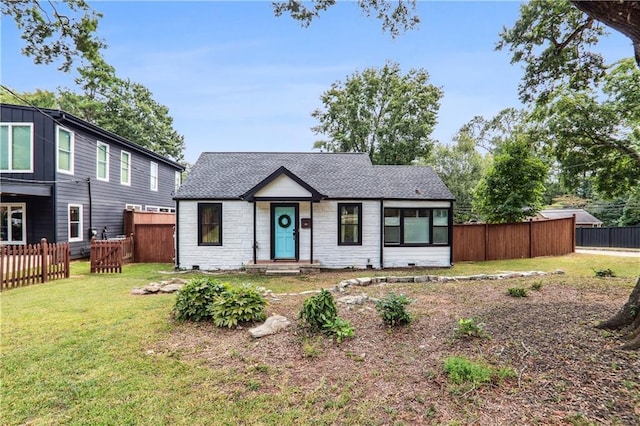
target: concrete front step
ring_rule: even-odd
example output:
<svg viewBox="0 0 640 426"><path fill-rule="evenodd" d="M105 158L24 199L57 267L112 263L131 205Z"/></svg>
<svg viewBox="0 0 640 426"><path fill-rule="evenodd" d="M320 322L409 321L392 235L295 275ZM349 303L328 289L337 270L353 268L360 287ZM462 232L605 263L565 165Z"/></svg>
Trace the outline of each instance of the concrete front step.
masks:
<svg viewBox="0 0 640 426"><path fill-rule="evenodd" d="M265 275L298 275L301 273L300 269L269 269L265 270Z"/></svg>

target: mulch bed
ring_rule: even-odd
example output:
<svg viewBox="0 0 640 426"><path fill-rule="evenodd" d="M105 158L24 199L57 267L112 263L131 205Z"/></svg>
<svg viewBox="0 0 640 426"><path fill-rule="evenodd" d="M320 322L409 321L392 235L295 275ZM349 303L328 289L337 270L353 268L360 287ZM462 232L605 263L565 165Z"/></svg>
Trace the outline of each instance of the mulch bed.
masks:
<svg viewBox="0 0 640 426"><path fill-rule="evenodd" d="M279 393L285 387L298 390L300 399L313 408L310 412L337 411L346 424L358 419L374 424L459 422L465 424L640 424L640 356L638 352L616 350L621 343L619 335L594 328L595 324L616 312L627 299L632 285L621 279L601 280L551 277L510 280L413 284L380 284L367 287L349 287L347 292L335 295L366 293L369 297L380 298L392 292L405 294L414 301L408 308L416 317L409 327L389 329L383 325L373 303L351 306L339 304L339 317L351 321L357 336L338 344L325 337L309 336L295 321L302 303L309 295L271 296L266 315L278 314L287 316L294 324L282 333L256 340L249 336L246 329L219 329L210 324L179 323L170 338L153 349L158 352L179 352L182 359L200 363L218 372L242 372L245 378L259 384L259 389L248 388L242 380L221 381L220 390L241 398L260 393ZM444 359L454 355L487 362L495 367L511 367L516 376L497 383L477 387L463 388L450 384L443 369ZM490 339L456 339L453 329L461 317L471 317L484 324ZM517 286L529 288L533 282L543 282L541 291L528 290L529 298L514 298L507 295L507 288Z"/></svg>

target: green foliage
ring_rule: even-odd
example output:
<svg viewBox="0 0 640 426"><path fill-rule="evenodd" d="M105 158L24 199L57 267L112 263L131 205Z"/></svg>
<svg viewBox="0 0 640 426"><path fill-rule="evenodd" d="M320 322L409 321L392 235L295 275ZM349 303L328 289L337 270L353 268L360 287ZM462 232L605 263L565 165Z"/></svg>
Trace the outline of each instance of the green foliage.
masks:
<svg viewBox="0 0 640 426"><path fill-rule="evenodd" d="M416 13L416 0L408 0L400 2L393 2L389 0L359 0L358 5L366 16L374 16L382 21L382 30L390 33L394 38L405 32L418 26L420 21L419 17ZM290 14L291 18L299 22L304 27L308 27L314 19L318 18L320 14L335 4L335 0L313 0L309 1L293 0L286 1L274 1L272 4L275 16L281 16L284 14Z"/></svg>
<svg viewBox="0 0 640 426"><path fill-rule="evenodd" d="M468 338L477 337L479 338L488 336L484 329L484 323L478 323L472 318L460 318L457 327L454 328L455 335L459 338Z"/></svg>
<svg viewBox="0 0 640 426"><path fill-rule="evenodd" d="M34 1L3 1L0 5L1 15L12 17L18 29L23 31L21 37L25 42L22 52L24 56L32 57L36 64L50 64L57 60L63 60L58 69L68 72L74 61L80 57L91 64L100 58L100 50L107 46L96 35L97 26L102 14L95 12L86 0L65 0L56 2Z"/></svg>
<svg viewBox="0 0 640 426"><path fill-rule="evenodd" d="M477 386L482 384L515 376L513 370L506 368L499 369L487 365L483 363L475 362L469 360L463 357L452 356L445 359L444 369L448 376L450 381L456 384L470 384Z"/></svg>
<svg viewBox="0 0 640 426"><path fill-rule="evenodd" d="M469 132L462 129L454 137L455 144L436 144L433 153L427 162L436 172L453 194L456 200L454 208L454 222L462 223L474 218L471 208L472 208L473 191L479 182L489 163L488 157L483 157L476 149L477 142Z"/></svg>
<svg viewBox="0 0 640 426"><path fill-rule="evenodd" d="M500 35L501 39L496 46L498 50L508 48L511 53L511 63L522 63L525 68L525 74L519 87L520 98L525 102L545 102L559 84L566 84L572 90L580 90L604 76L605 64L602 55L589 51L590 46L595 45L604 33L604 26L579 10L569 0L559 0L551 2L539 0L521 4L519 20L510 29L505 28Z"/></svg>
<svg viewBox="0 0 640 426"><path fill-rule="evenodd" d="M265 308L267 301L254 285L248 284L234 287L229 287L224 291L215 297L213 301L208 307L208 311L215 325L219 327L226 327L231 328L243 323L258 321L262 321L266 319Z"/></svg>
<svg viewBox="0 0 640 426"><path fill-rule="evenodd" d="M539 291L542 289L543 285L542 281L537 281L533 283L532 282L531 288L532 290Z"/></svg>
<svg viewBox="0 0 640 426"><path fill-rule="evenodd" d="M522 135L504 142L499 154L495 157L494 161L476 189L473 204L476 211L490 223L511 223L520 221L535 214L541 207L542 198L544 193L544 183L547 173L547 167L542 160L535 156L529 144Z"/></svg>
<svg viewBox="0 0 640 426"><path fill-rule="evenodd" d="M603 269L595 270L595 276L601 278L611 277L615 277L616 276L614 272L614 271L609 268L605 269Z"/></svg>
<svg viewBox="0 0 640 426"><path fill-rule="evenodd" d="M347 78L346 82L335 82L321 97L324 108L313 111L312 116L318 120L319 124L311 129L316 133L326 135L328 140L316 142L314 148L321 148L334 152L359 152L368 153L374 164L408 164L420 157L428 157L433 145L430 136L435 126L440 99L443 94L441 89L429 83L429 74L423 69L412 69L406 74L402 73L397 63L387 63L382 69L368 68Z"/></svg>
<svg viewBox="0 0 640 426"><path fill-rule="evenodd" d="M336 317L329 321L323 324L323 330L328 334L334 337L337 343L341 343L344 339L352 337L355 335L355 331L348 320L344 320L336 316Z"/></svg>
<svg viewBox="0 0 640 426"><path fill-rule="evenodd" d="M398 326L410 324L413 318L411 314L406 311L406 308L412 301L403 295L397 295L392 292L386 297L381 299L376 302L376 309L380 315L384 323L389 326Z"/></svg>
<svg viewBox="0 0 640 426"><path fill-rule="evenodd" d="M303 306L299 314L299 319L303 321L308 327L314 331L323 331L325 324L330 323L337 317L337 307L331 293L327 289L322 289L317 295L309 297L303 302Z"/></svg>
<svg viewBox="0 0 640 426"><path fill-rule="evenodd" d="M178 292L175 304L173 310L176 320L202 321L210 319L211 316L208 310L209 305L213 302L215 297L219 295L227 289L227 285L206 277L193 278Z"/></svg>
<svg viewBox="0 0 640 426"><path fill-rule="evenodd" d="M508 289L508 294L509 296L517 298L528 297L528 293L526 289L522 287L512 287Z"/></svg>

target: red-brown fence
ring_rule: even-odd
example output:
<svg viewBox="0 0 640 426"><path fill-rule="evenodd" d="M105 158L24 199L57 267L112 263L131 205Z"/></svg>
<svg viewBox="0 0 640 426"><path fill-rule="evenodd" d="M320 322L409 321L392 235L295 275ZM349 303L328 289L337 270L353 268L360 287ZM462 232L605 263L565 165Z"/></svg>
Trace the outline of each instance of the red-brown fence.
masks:
<svg viewBox="0 0 640 426"><path fill-rule="evenodd" d="M91 241L90 252L90 273L121 273L123 264L127 262L133 262L134 248L133 236L120 239L102 240L98 240L94 237Z"/></svg>
<svg viewBox="0 0 640 426"><path fill-rule="evenodd" d="M176 222L175 213L153 212L144 212L128 210L124 212L125 235L133 234L135 238L135 261L141 263L174 263L175 250L174 231Z"/></svg>
<svg viewBox="0 0 640 426"><path fill-rule="evenodd" d="M575 217L504 224L473 224L455 225L453 231L454 261L478 261L555 256L571 253L575 251Z"/></svg>
<svg viewBox="0 0 640 426"><path fill-rule="evenodd" d="M0 290L13 288L65 278L69 278L70 252L69 243L48 243L44 237L40 243L36 244L0 246Z"/></svg>

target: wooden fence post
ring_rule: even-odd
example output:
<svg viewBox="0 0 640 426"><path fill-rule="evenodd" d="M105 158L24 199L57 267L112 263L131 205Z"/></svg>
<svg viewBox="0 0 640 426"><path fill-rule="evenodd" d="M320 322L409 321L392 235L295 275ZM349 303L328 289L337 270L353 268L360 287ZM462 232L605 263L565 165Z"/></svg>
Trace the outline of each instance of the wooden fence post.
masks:
<svg viewBox="0 0 640 426"><path fill-rule="evenodd" d="M48 246L46 238L42 238L40 242L41 250L41 271L42 275L41 279L41 283L46 283L48 279Z"/></svg>
<svg viewBox="0 0 640 426"><path fill-rule="evenodd" d="M529 258L533 258L533 234L532 229L533 223L533 219L529 219Z"/></svg>
<svg viewBox="0 0 640 426"><path fill-rule="evenodd" d="M489 226L487 222L485 222L484 227L484 261L487 261L488 257L488 238Z"/></svg>

